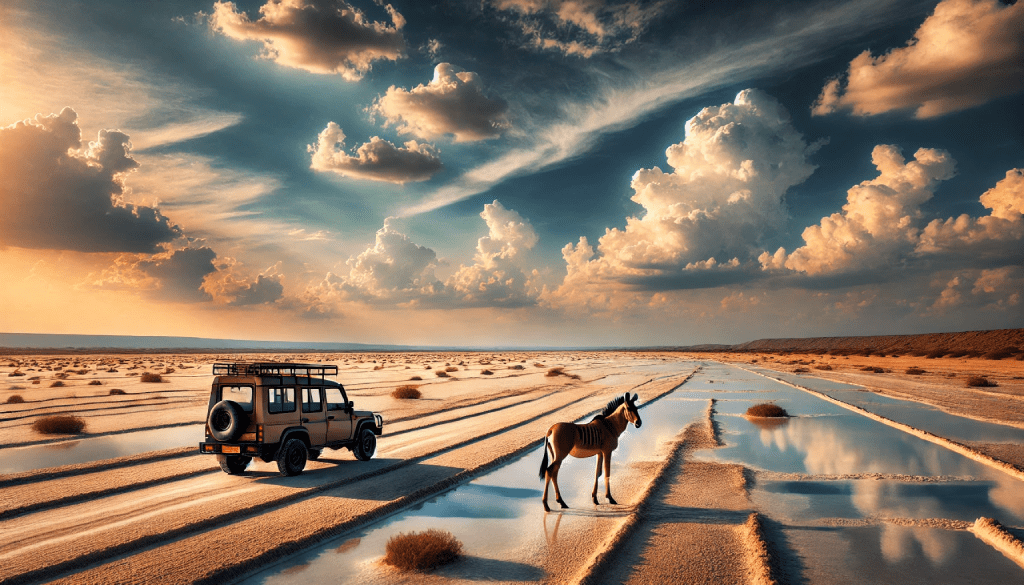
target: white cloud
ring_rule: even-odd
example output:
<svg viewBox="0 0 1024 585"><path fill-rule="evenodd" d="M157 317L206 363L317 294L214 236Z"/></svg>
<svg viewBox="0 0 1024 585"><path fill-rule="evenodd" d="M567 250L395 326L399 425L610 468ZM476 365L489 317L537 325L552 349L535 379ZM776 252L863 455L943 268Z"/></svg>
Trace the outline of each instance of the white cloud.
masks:
<svg viewBox="0 0 1024 585"><path fill-rule="evenodd" d="M879 176L851 188L842 212L823 218L819 225L810 226L802 232L805 244L787 256L782 248L772 255L765 252L759 258L764 269L785 267L791 270L813 274L839 273L888 264L891 259L908 255L913 249L920 233L916 224L921 215L919 206L931 198L938 183L953 177L955 162L946 151L921 148L915 154L915 160L906 162L899 147L879 144L873 149L872 160L879 172Z"/></svg>
<svg viewBox="0 0 1024 585"><path fill-rule="evenodd" d="M380 97L371 110L380 114L390 123L398 125L398 131L430 139L449 134L454 136L456 142L474 141L497 137L508 124L505 114L508 108L507 102L497 97L488 97L484 95L482 82L477 74L472 72L459 72L449 63L440 63L435 67L433 79L426 85L420 85L410 90L391 86L384 96Z"/></svg>
<svg viewBox="0 0 1024 585"><path fill-rule="evenodd" d="M644 207L644 216L627 218L625 229L609 228L599 241L596 254L585 237L575 246L568 244L562 253L567 263L567 275L561 288L550 296L572 302L577 293L593 294L590 284L611 280L643 287L661 279L688 271L705 273L735 269L758 248L758 243L784 227L788 216L784 201L785 191L809 177L815 167L806 160L818 145L808 145L792 125L786 110L773 98L757 90L743 90L732 103L706 108L687 122L685 140L666 149L667 162L674 169L669 174L657 168L637 170L631 185L635 192L632 200Z"/></svg>
<svg viewBox="0 0 1024 585"><path fill-rule="evenodd" d="M1024 88L1024 3L1005 4L996 0L943 0L922 24L906 47L897 48L875 58L866 50L852 61L844 80L835 79L828 82L811 110L815 115L823 115L842 109L851 109L855 115L875 115L894 110L913 109L917 118L929 118L974 107L996 98L1017 93Z"/></svg>
<svg viewBox="0 0 1024 585"><path fill-rule="evenodd" d="M402 148L375 136L358 148L353 156L343 152L345 134L336 123L332 122L319 134L317 144L307 146L312 156L311 168L320 171L329 171L352 178L401 184L427 180L443 168L437 150L433 145L407 141Z"/></svg>
<svg viewBox="0 0 1024 585"><path fill-rule="evenodd" d="M1024 169L1010 169L1004 178L980 197L980 202L991 211L990 215L974 218L964 214L958 217L944 220L934 219L925 227L917 244L917 252L923 254L946 253L977 254L979 248L991 243L1000 248L1003 242L1020 242L1024 237Z"/></svg>
<svg viewBox="0 0 1024 585"><path fill-rule="evenodd" d="M405 18L390 5L384 5L392 20L392 25L368 19L361 11L342 0L270 0L259 9L261 15L258 20L252 20L232 2L216 2L209 18L212 29L237 40L255 40L263 43L265 51L264 56L282 65L320 74L338 73L348 81L358 80L370 70L374 60L396 60L404 56L406 44L401 31L405 24Z"/></svg>
<svg viewBox="0 0 1024 585"><path fill-rule="evenodd" d="M100 130L97 140L83 147L76 111L65 107L60 114L38 115L34 118L0 129L0 168L4 169L0 187L0 244L39 249L70 250L85 252L156 252L161 244L173 241L182 232L155 208L125 203L125 176L139 165L130 155L131 143L127 134L111 130Z"/></svg>

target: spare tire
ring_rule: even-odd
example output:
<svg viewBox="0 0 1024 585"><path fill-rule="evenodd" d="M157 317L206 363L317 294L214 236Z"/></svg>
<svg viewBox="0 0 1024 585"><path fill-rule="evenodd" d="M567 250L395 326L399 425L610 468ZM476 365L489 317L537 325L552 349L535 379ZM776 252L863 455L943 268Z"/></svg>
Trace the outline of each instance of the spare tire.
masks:
<svg viewBox="0 0 1024 585"><path fill-rule="evenodd" d="M239 404L233 401L223 400L214 405L209 414L207 422L212 436L217 440L223 442L229 442L237 439L248 425L248 416Z"/></svg>

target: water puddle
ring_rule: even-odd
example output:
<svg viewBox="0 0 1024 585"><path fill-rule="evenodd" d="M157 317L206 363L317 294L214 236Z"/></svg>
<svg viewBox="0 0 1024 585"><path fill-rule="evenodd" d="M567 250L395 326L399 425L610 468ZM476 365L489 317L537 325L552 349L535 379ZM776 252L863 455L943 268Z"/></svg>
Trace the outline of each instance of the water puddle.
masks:
<svg viewBox="0 0 1024 585"><path fill-rule="evenodd" d="M999 442L1024 443L1024 429L952 415L932 406L916 402L896 399L867 391L862 387L818 378L756 368L751 368L766 374L811 389L885 417L956 441Z"/></svg>
<svg viewBox="0 0 1024 585"><path fill-rule="evenodd" d="M0 450L0 474L9 474L45 468L89 462L184 446L196 445L204 439L204 424L197 424L175 427L156 429L89 438L85 438L49 444L7 448Z"/></svg>
<svg viewBox="0 0 1024 585"><path fill-rule="evenodd" d="M431 528L451 531L464 545L465 559L452 567L437 572L452 579L469 581L496 580L541 581L546 577L544 566L548 549L559 530L572 532L574 523L586 519L572 516L573 511L594 510L589 497L593 486L594 459L566 459L558 476L563 497L571 508L567 514L544 514L540 501L543 485L537 474L542 453L539 448L468 483L357 532L348 534L308 552L291 558L242 582L249 584L283 584L317 582L388 582L377 562L383 556L387 539L401 532L423 531ZM612 456L612 486L630 463L651 459L659 444L673 439L686 425L702 416L707 407L707 397L696 400L681 399L673 393L640 410L644 425L638 430L631 427L620 437L619 447Z"/></svg>

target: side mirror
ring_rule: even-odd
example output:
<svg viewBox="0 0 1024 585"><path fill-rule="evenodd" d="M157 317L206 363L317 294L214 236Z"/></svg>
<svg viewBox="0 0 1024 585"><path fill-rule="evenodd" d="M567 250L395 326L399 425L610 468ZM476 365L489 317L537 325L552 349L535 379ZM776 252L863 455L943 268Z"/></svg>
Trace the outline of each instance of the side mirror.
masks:
<svg viewBox="0 0 1024 585"><path fill-rule="evenodd" d="M352 401L347 401L345 405L345 410L349 412L353 411L354 409L354 402Z"/></svg>

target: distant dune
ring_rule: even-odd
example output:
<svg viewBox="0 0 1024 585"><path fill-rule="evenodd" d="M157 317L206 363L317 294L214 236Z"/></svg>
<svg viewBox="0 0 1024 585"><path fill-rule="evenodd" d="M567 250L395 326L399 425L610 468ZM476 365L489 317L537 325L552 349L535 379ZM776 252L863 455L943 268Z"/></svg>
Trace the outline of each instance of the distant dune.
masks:
<svg viewBox="0 0 1024 585"><path fill-rule="evenodd" d="M713 351L813 351L846 350L850 351L871 350L877 352L905 353L916 351L946 350L950 352L976 352L983 353L1009 348L1024 349L1024 329L1000 329L1000 330L904 335L763 339L730 346L729 350L718 349ZM701 351L695 347L693 351Z"/></svg>

